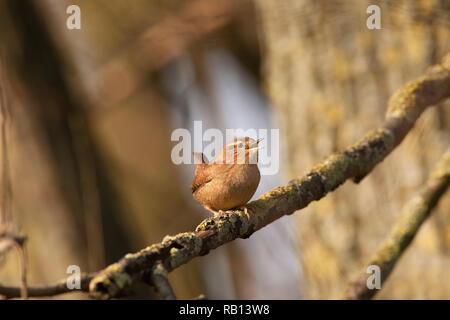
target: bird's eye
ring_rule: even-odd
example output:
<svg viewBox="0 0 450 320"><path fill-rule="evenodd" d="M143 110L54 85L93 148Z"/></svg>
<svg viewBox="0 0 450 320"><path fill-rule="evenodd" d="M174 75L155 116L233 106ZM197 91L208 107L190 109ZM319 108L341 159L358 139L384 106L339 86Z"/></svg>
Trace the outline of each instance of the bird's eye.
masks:
<svg viewBox="0 0 450 320"><path fill-rule="evenodd" d="M243 143L241 141L238 145L239 148L242 148L243 147Z"/></svg>

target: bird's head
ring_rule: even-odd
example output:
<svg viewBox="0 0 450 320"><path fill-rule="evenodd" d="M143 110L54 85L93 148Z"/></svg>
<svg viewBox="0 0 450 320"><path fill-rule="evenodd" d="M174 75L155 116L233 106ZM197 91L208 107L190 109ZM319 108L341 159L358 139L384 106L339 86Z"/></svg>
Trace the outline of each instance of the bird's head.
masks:
<svg viewBox="0 0 450 320"><path fill-rule="evenodd" d="M224 146L221 153L215 158L219 161L215 161L216 163L222 162L220 163L233 164L256 164L258 161L258 150L262 149L258 145L263 139L254 140L254 139L247 137L239 137L230 142Z"/></svg>

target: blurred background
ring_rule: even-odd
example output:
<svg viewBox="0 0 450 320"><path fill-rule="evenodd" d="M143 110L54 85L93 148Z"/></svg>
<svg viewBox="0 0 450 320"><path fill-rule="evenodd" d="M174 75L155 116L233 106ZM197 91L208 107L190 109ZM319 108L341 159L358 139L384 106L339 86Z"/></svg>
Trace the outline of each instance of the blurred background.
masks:
<svg viewBox="0 0 450 320"><path fill-rule="evenodd" d="M47 284L65 277L68 265L77 265L85 272L95 271L168 235L191 230L208 215L193 199L189 189L195 166L171 163L171 132L177 128L192 129L194 121L203 120L203 128L281 129L281 166L278 175L263 176L254 198L303 174L329 154L345 148L382 123L389 96L405 82L418 77L450 51L450 2L443 0L365 1L359 0L226 0L169 0L165 1L133 0L38 0L30 1L0 0L1 184L2 222L26 237L27 276L29 285ZM325 198L298 213L279 220L245 240L238 239L172 272L169 277L178 298L189 299L202 293L211 299L339 299L348 281L355 277L397 220L402 206L417 191L450 142L450 110L447 102L427 110L402 144L358 185L349 182ZM450 299L450 196L444 196L430 219L424 225L376 298L391 299ZM20 267L17 251L0 256L0 284L20 285ZM366 8L374 3L380 6L382 30L368 30ZM67 6L74 4L81 8L81 30L66 28ZM130 298L157 298L152 289L138 285ZM87 294L71 293L57 298L86 298Z"/></svg>

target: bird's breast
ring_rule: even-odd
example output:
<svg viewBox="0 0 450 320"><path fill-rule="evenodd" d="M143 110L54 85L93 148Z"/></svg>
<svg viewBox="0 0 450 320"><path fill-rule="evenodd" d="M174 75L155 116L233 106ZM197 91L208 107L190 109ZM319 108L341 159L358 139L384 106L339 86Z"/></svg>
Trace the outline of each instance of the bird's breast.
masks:
<svg viewBox="0 0 450 320"><path fill-rule="evenodd" d="M212 180L200 188L194 193L194 197L201 203L217 210L226 210L244 205L249 201L257 189L260 179L260 175L259 170L256 164L247 164L245 165L232 165L229 170L224 170L224 172L219 175L213 177Z"/></svg>

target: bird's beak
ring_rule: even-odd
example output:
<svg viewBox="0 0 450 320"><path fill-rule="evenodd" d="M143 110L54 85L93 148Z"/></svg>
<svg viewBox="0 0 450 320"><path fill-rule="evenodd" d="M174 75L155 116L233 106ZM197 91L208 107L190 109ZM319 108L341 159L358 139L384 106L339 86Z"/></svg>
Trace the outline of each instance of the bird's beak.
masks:
<svg viewBox="0 0 450 320"><path fill-rule="evenodd" d="M254 146L255 147L250 148L251 151L256 151L262 149L262 147L257 147L258 143L262 141L264 139L262 138L261 138L257 140Z"/></svg>

